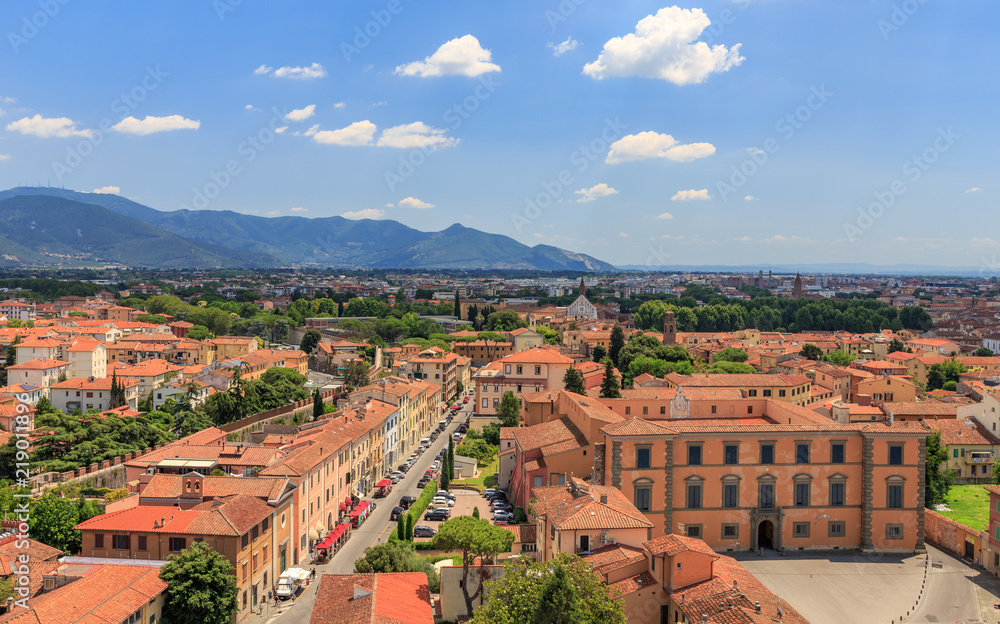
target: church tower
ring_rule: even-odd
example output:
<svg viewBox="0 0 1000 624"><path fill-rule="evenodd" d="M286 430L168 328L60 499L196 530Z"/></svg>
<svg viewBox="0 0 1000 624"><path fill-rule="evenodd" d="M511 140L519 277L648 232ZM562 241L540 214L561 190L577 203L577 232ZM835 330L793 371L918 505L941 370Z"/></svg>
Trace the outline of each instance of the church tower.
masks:
<svg viewBox="0 0 1000 624"><path fill-rule="evenodd" d="M663 344L669 346L674 346L677 344L676 337L676 325L674 311L670 309L668 309L665 314L663 329Z"/></svg>
<svg viewBox="0 0 1000 624"><path fill-rule="evenodd" d="M797 299L802 297L802 279L799 273L797 273L795 278L793 290L793 298Z"/></svg>
<svg viewBox="0 0 1000 624"><path fill-rule="evenodd" d="M585 297L586 295L586 288L583 277L581 277L579 288L579 297Z"/></svg>

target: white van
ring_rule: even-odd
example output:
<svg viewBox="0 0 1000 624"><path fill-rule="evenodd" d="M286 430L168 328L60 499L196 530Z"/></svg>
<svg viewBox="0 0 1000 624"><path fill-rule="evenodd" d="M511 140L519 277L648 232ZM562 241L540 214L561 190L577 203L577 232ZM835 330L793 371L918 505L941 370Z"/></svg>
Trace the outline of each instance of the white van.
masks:
<svg viewBox="0 0 1000 624"><path fill-rule="evenodd" d="M449 419L445 418L446 419L441 419L439 422L439 427L443 429L443 428L447 426Z"/></svg>
<svg viewBox="0 0 1000 624"><path fill-rule="evenodd" d="M422 438L420 442L421 446L425 448L429 447L431 443L431 439L429 438Z"/></svg>
<svg viewBox="0 0 1000 624"><path fill-rule="evenodd" d="M309 576L310 572L306 570L298 568L289 568L284 571L278 579L276 586L276 593L279 599L284 599L291 598L295 596L298 590Z"/></svg>

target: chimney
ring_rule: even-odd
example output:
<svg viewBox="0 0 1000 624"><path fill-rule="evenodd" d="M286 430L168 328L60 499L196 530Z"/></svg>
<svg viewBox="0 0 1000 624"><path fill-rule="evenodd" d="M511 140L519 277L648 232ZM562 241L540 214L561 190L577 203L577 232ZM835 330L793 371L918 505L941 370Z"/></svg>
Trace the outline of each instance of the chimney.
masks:
<svg viewBox="0 0 1000 624"><path fill-rule="evenodd" d="M600 502L603 504L607 504L608 502L608 497L606 494L602 494L600 497Z"/></svg>
<svg viewBox="0 0 1000 624"><path fill-rule="evenodd" d="M756 614L760 614L761 612L761 606L759 601L755 602L755 612Z"/></svg>

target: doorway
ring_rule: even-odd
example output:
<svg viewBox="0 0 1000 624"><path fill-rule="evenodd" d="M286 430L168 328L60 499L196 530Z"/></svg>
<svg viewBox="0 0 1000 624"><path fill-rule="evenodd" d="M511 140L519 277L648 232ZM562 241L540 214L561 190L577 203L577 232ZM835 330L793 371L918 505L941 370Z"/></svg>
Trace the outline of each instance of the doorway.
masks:
<svg viewBox="0 0 1000 624"><path fill-rule="evenodd" d="M589 536L585 535L580 536L580 548L581 552L586 552L590 551Z"/></svg>
<svg viewBox="0 0 1000 624"><path fill-rule="evenodd" d="M759 549L768 548L774 549L773 541L774 533L774 527L772 522L768 520L764 520L758 526L757 544Z"/></svg>
<svg viewBox="0 0 1000 624"><path fill-rule="evenodd" d="M974 542L970 541L965 541L965 557L969 559L975 559L975 546Z"/></svg>

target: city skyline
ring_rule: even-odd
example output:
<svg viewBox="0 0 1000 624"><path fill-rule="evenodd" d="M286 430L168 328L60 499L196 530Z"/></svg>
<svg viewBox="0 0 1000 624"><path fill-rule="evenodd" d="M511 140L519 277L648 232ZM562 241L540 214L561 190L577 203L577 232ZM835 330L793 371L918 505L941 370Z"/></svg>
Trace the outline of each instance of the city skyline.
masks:
<svg viewBox="0 0 1000 624"><path fill-rule="evenodd" d="M159 210L203 208L272 216L387 218L429 232L455 224L589 254L617 265L736 265L844 262L992 266L999 243L964 226L990 216L989 139L997 129L988 107L997 86L983 75L998 46L987 29L998 9L981 1L968 7L914 3L870 3L845 13L834 4L747 1L688 4L571 2L515 3L498 12L476 7L427 7L400 0L357 8L296 4L283 12L224 0L201 7L117 7L113 10L73 4L21 2L6 4L8 73L0 88L0 175L4 188L39 183L85 191L115 192ZM966 218L942 220L950 212Z"/></svg>

